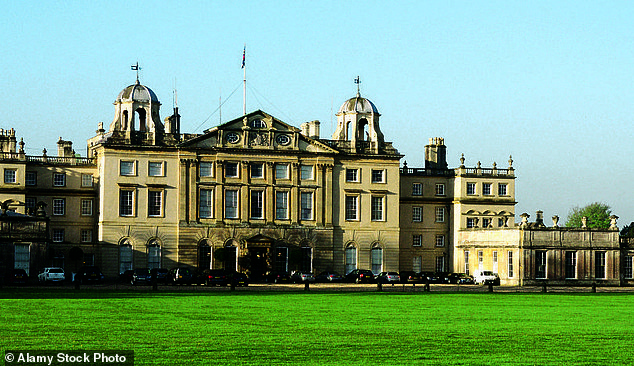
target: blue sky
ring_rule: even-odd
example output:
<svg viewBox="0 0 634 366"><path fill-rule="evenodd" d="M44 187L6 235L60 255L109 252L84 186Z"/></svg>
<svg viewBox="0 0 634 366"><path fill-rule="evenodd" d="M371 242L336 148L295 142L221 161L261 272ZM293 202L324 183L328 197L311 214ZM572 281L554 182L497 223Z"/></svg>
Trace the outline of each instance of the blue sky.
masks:
<svg viewBox="0 0 634 366"><path fill-rule="evenodd" d="M445 137L450 168L458 166L460 154L465 154L466 164L504 167L512 154L517 175L516 214L543 210L547 219L556 214L564 219L571 207L598 201L608 203L620 218L619 227L634 220L634 206L629 188L634 177L630 159L634 151L631 128L634 117L634 36L631 21L634 15L634 2L625 1L416 1L187 1L97 1L10 1L3 5L4 20L0 25L4 57L0 58L1 128L15 128L19 137L24 137L28 154L39 155L44 147L54 154L58 137L73 141L76 151L85 156L85 140L93 135L99 121L108 126L114 117L113 101L121 90L136 80L129 66L139 61L141 82L151 88L162 102L162 119L170 114L176 85L183 132L198 132L242 115L242 49L247 44L247 111L261 109L295 126L309 120L321 120L322 137L329 138L334 131L334 115L342 103L355 94L354 77L361 76L361 94L374 102L381 113L381 128L387 141L393 141L410 167L423 166L423 147L430 137ZM222 116L216 111L222 96Z"/></svg>

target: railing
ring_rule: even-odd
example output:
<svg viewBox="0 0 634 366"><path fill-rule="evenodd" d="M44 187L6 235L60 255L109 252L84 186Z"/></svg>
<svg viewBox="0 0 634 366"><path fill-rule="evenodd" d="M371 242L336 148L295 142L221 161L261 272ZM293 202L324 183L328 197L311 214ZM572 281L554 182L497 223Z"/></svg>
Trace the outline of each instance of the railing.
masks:
<svg viewBox="0 0 634 366"><path fill-rule="evenodd" d="M0 160L9 161L24 161L34 163L41 163L59 165L95 165L96 163L94 158L78 157L36 156L27 155L19 153L9 152L0 152Z"/></svg>
<svg viewBox="0 0 634 366"><path fill-rule="evenodd" d="M450 169L443 170L439 169L412 168L401 168L400 173L404 175L429 176L454 176L455 174L454 170Z"/></svg>

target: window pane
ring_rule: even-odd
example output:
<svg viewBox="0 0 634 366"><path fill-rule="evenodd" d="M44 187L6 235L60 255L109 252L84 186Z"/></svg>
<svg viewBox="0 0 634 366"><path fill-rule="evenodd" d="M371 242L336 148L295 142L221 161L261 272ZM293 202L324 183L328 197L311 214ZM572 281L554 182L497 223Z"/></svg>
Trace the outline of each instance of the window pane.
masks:
<svg viewBox="0 0 634 366"><path fill-rule="evenodd" d="M238 218L238 190L229 190L225 192L225 218Z"/></svg>
<svg viewBox="0 0 634 366"><path fill-rule="evenodd" d="M357 251L355 247L348 247L345 251L345 274L347 274L357 268Z"/></svg>
<svg viewBox="0 0 634 366"><path fill-rule="evenodd" d="M238 163L232 162L228 162L226 163L225 164L225 176L228 177L238 177Z"/></svg>
<svg viewBox="0 0 634 366"><path fill-rule="evenodd" d="M65 177L66 177L64 173L55 173L53 177L53 185L56 186L65 186Z"/></svg>
<svg viewBox="0 0 634 366"><path fill-rule="evenodd" d="M275 167L275 178L278 179L287 179L288 177L288 165L286 164L276 164Z"/></svg>
<svg viewBox="0 0 634 366"><path fill-rule="evenodd" d="M82 199L81 202L81 214L84 216L88 216L92 215L92 205L93 201L90 199Z"/></svg>
<svg viewBox="0 0 634 366"><path fill-rule="evenodd" d="M418 196L422 195L423 191L423 185L420 183L413 183L412 188L412 195L417 196Z"/></svg>
<svg viewBox="0 0 634 366"><path fill-rule="evenodd" d="M382 221L383 219L383 197L372 197L371 210L371 219L374 221Z"/></svg>
<svg viewBox="0 0 634 366"><path fill-rule="evenodd" d="M476 184L474 183L467 183L467 195L475 195L476 193Z"/></svg>
<svg viewBox="0 0 634 366"><path fill-rule="evenodd" d="M436 207L435 212L435 221L441 223L445 221L445 211L444 207Z"/></svg>
<svg viewBox="0 0 634 366"><path fill-rule="evenodd" d="M133 191L125 190L121 190L120 193L120 216L132 216L133 214Z"/></svg>
<svg viewBox="0 0 634 366"><path fill-rule="evenodd" d="M357 196L346 196L345 199L345 219L348 220L357 220L357 209L358 211L357 204Z"/></svg>
<svg viewBox="0 0 634 366"><path fill-rule="evenodd" d="M213 190L200 189L200 199L199 214L201 218L210 218L214 216L212 216L213 200Z"/></svg>
<svg viewBox="0 0 634 366"><path fill-rule="evenodd" d="M149 162L148 164L149 172L149 176L163 176L163 163L161 162Z"/></svg>
<svg viewBox="0 0 634 366"><path fill-rule="evenodd" d="M201 162L199 167L200 171L200 173L199 173L201 177L211 177L212 175L212 171L213 163L209 162Z"/></svg>
<svg viewBox="0 0 634 366"><path fill-rule="evenodd" d="M125 176L135 175L134 161L121 161L120 164L120 175L127 175Z"/></svg>
<svg viewBox="0 0 634 366"><path fill-rule="evenodd" d="M31 185L32 186L37 184L37 173L35 172L26 172L25 180L25 184L27 185Z"/></svg>
<svg viewBox="0 0 634 366"><path fill-rule="evenodd" d="M309 165L301 165L300 169L302 170L300 172L301 176L301 180L312 180L313 178L313 166Z"/></svg>
<svg viewBox="0 0 634 366"><path fill-rule="evenodd" d="M128 244L124 244L119 247L119 257L120 269L120 273L133 269L132 263L133 255L132 246Z"/></svg>
<svg viewBox="0 0 634 366"><path fill-rule="evenodd" d="M382 272L383 254L383 250L380 248L373 248L371 251L371 268L372 272L376 275Z"/></svg>
<svg viewBox="0 0 634 366"><path fill-rule="evenodd" d="M162 212L162 191L148 191L148 216L161 216Z"/></svg>
<svg viewBox="0 0 634 366"><path fill-rule="evenodd" d="M503 184L502 183L498 184L498 195L507 195L507 184Z"/></svg>
<svg viewBox="0 0 634 366"><path fill-rule="evenodd" d="M63 199L53 199L53 215L65 215L65 199L61 198Z"/></svg>
<svg viewBox="0 0 634 366"><path fill-rule="evenodd" d="M371 175L372 173L372 183L383 183L384 181L384 171L382 170L372 170Z"/></svg>
<svg viewBox="0 0 634 366"><path fill-rule="evenodd" d="M251 174L251 178L263 178L264 176L263 164L259 163L254 163L250 165Z"/></svg>
<svg viewBox="0 0 634 366"><path fill-rule="evenodd" d="M258 219L262 219L263 217L263 193L265 192L257 190L259 191L251 191L251 218Z"/></svg>
<svg viewBox="0 0 634 366"><path fill-rule="evenodd" d="M82 187L92 187L93 185L93 176L90 174L82 174Z"/></svg>
<svg viewBox="0 0 634 366"><path fill-rule="evenodd" d="M358 169L346 169L346 181L351 182L358 182Z"/></svg>
<svg viewBox="0 0 634 366"><path fill-rule="evenodd" d="M276 192L276 219L284 220L288 219L288 192Z"/></svg>
<svg viewBox="0 0 634 366"><path fill-rule="evenodd" d="M436 193L434 193L438 196L444 196L445 194L445 185L443 184L436 184Z"/></svg>
<svg viewBox="0 0 634 366"><path fill-rule="evenodd" d="M302 192L301 195L301 219L304 220L312 220L313 218L313 196L312 192Z"/></svg>
<svg viewBox="0 0 634 366"><path fill-rule="evenodd" d="M413 207L412 210L412 220L415 222L422 222L423 218L423 208L421 207Z"/></svg>
<svg viewBox="0 0 634 366"><path fill-rule="evenodd" d="M16 170L10 169L5 169L4 172L4 182L7 183L16 183Z"/></svg>

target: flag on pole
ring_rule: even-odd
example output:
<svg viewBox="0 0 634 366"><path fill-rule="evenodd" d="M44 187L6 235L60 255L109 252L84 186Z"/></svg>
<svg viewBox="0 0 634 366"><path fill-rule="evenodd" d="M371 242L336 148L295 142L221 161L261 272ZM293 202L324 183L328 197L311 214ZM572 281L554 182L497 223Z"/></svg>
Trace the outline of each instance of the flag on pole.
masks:
<svg viewBox="0 0 634 366"><path fill-rule="evenodd" d="M245 69L245 64L246 50L246 46L244 46L243 55L241 68Z"/></svg>

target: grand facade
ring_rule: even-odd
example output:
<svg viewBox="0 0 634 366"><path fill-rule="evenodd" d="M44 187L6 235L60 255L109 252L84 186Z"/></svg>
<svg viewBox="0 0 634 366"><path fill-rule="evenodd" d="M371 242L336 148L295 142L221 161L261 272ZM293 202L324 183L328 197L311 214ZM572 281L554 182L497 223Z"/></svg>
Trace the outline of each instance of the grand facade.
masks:
<svg viewBox="0 0 634 366"><path fill-rule="evenodd" d="M377 106L359 94L344 102L336 115L338 126L331 139L321 139L319 121L306 122L297 128L258 110L198 134L181 133L178 109L162 121L157 94L137 81L120 92L115 101L115 116L107 130L101 123L95 136L87 140L87 157L78 157L69 141L58 140L58 156L27 156L13 129L0 131L1 161L4 179L0 184L0 201L5 209L23 215L47 218L47 239L38 241L3 239L1 264L5 267L25 268L33 275L45 265L56 265L72 272L82 265L97 265L110 278L128 269L165 267L224 268L247 272L255 280L273 272L334 270L344 274L356 268L367 268L375 272L408 270L446 272L471 272L477 269L490 269L500 273L503 284L522 285L538 279L595 280L596 263L605 257L605 279L611 284L618 283L624 272L616 227L603 233L583 232L591 236L515 222L515 171L510 158L506 167L465 166L464 156L457 168L448 168L444 139L433 137L425 147L425 167L412 168L401 162L402 156L382 135ZM575 254L575 277L570 279L570 260L572 250Z"/></svg>

